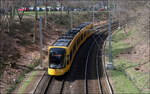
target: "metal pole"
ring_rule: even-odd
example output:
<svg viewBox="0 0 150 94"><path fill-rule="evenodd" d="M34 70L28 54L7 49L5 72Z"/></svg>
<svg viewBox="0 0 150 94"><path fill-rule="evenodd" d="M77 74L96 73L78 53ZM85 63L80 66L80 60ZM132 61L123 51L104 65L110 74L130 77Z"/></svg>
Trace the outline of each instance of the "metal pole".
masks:
<svg viewBox="0 0 150 94"><path fill-rule="evenodd" d="M0 8L2 8L2 0L0 2Z"/></svg>
<svg viewBox="0 0 150 94"><path fill-rule="evenodd" d="M4 7L3 3L6 1L1 0L1 8L5 8Z"/></svg>
<svg viewBox="0 0 150 94"><path fill-rule="evenodd" d="M108 37L109 43L108 56L109 60L107 65L107 69L113 69L112 59L111 54L111 19L110 15L111 17L110 12L111 12L110 7L108 7L108 12L109 10L108 15ZM109 2L108 0L107 1L107 6L109 6Z"/></svg>
<svg viewBox="0 0 150 94"><path fill-rule="evenodd" d="M43 64L42 63L43 59L42 50L43 46L42 39L42 17L40 15L40 64L41 68L43 68Z"/></svg>
<svg viewBox="0 0 150 94"><path fill-rule="evenodd" d="M94 2L93 5L93 18L92 16L93 20L93 25L94 23Z"/></svg>
<svg viewBox="0 0 150 94"><path fill-rule="evenodd" d="M113 0L113 11L112 9L113 13L112 13L114 17L115 7L115 0ZM113 20L113 19L112 18L112 20Z"/></svg>
<svg viewBox="0 0 150 94"><path fill-rule="evenodd" d="M109 47L109 51L108 55L109 57L109 61L107 65L107 68L110 69L114 69L113 66L112 61L111 48L111 16L109 11L108 16L108 33Z"/></svg>
<svg viewBox="0 0 150 94"><path fill-rule="evenodd" d="M113 11L111 12L112 16L111 22L112 21L113 23L113 19L115 10L114 6L115 8L115 3L114 2L116 1L112 0L114 1L111 1L111 6L112 4L110 11Z"/></svg>
<svg viewBox="0 0 150 94"><path fill-rule="evenodd" d="M118 6L119 18L118 16L119 20L119 25L118 29L120 29L120 12L119 1L118 2L117 6Z"/></svg>
<svg viewBox="0 0 150 94"><path fill-rule="evenodd" d="M108 10L108 0L106 2L107 12Z"/></svg>
<svg viewBox="0 0 150 94"><path fill-rule="evenodd" d="M62 17L63 9L62 0L61 1L61 15Z"/></svg>
<svg viewBox="0 0 150 94"><path fill-rule="evenodd" d="M70 11L70 28L72 31L72 11Z"/></svg>
<svg viewBox="0 0 150 94"><path fill-rule="evenodd" d="M148 23L149 27L148 32L148 44L149 52L148 50L149 59L148 57L149 65L149 74L148 87L150 90L150 9L149 12L149 19Z"/></svg>
<svg viewBox="0 0 150 94"><path fill-rule="evenodd" d="M111 20L110 13L109 11L108 24L108 32L109 44L109 63L113 62L112 61L111 56Z"/></svg>

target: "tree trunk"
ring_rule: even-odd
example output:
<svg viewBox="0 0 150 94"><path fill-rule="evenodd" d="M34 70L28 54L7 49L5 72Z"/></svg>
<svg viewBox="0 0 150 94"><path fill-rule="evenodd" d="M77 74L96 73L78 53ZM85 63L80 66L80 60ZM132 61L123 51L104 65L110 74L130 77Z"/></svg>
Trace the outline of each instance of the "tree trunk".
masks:
<svg viewBox="0 0 150 94"><path fill-rule="evenodd" d="M45 0L45 32L47 29L47 14L48 16L47 9L47 0Z"/></svg>
<svg viewBox="0 0 150 94"><path fill-rule="evenodd" d="M33 34L33 38L32 42L35 43L36 39L35 41L36 38L36 34L37 28L36 26L38 18L37 7L37 0L35 0L34 10L35 12L35 24Z"/></svg>
<svg viewBox="0 0 150 94"><path fill-rule="evenodd" d="M15 15L15 11L14 4L11 8L10 17L10 24L12 24L14 20Z"/></svg>
<svg viewBox="0 0 150 94"><path fill-rule="evenodd" d="M21 13L20 14L18 10L17 9L17 14L19 18L21 24L22 20L22 19L24 15L24 11Z"/></svg>
<svg viewBox="0 0 150 94"><path fill-rule="evenodd" d="M37 0L35 0L35 8L34 6L35 12L35 20L38 20L38 16L37 9Z"/></svg>

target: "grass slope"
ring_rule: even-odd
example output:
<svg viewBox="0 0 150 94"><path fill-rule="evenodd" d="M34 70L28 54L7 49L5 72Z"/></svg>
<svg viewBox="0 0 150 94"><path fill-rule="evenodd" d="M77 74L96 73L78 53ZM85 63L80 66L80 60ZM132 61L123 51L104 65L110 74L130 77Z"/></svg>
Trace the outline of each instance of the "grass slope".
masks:
<svg viewBox="0 0 150 94"><path fill-rule="evenodd" d="M115 90L115 93L120 94L120 93L127 94L125 93L131 94L135 93L136 94L150 93L150 90L144 88L148 88L148 83L147 85L148 79L148 74L146 73L140 72L135 70L135 67L139 66L139 63L133 61L133 62L130 61L126 58L121 55L123 54L127 54L127 55L133 50L131 49L135 46L128 43L127 44L124 40L128 39L132 36L133 36L136 31L136 30L132 29L134 30L132 30L126 34L125 34L123 30L116 31L118 32L112 36L112 54L113 62L115 69L110 71L112 78L111 76ZM106 49L106 54L108 54L108 45ZM108 61L108 57L106 57L107 62Z"/></svg>

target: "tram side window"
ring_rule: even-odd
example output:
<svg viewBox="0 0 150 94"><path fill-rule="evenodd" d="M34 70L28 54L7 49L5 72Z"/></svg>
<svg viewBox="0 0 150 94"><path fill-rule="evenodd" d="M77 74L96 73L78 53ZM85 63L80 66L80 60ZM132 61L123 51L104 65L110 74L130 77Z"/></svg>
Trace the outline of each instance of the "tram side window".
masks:
<svg viewBox="0 0 150 94"><path fill-rule="evenodd" d="M81 36L81 40L83 40L84 36L84 32Z"/></svg>
<svg viewBox="0 0 150 94"><path fill-rule="evenodd" d="M71 49L70 54L70 62L72 58L72 53L73 51Z"/></svg>
<svg viewBox="0 0 150 94"><path fill-rule="evenodd" d="M84 33L84 38L86 35L86 30Z"/></svg>
<svg viewBox="0 0 150 94"><path fill-rule="evenodd" d="M87 32L86 30L87 34L89 34L88 29Z"/></svg>
<svg viewBox="0 0 150 94"><path fill-rule="evenodd" d="M67 55L67 62L66 60L68 66L69 62L69 55Z"/></svg>
<svg viewBox="0 0 150 94"><path fill-rule="evenodd" d="M88 31L85 31L85 36L89 35L88 34Z"/></svg>
<svg viewBox="0 0 150 94"><path fill-rule="evenodd" d="M73 47L73 54L75 52L76 48L76 42Z"/></svg>
<svg viewBox="0 0 150 94"><path fill-rule="evenodd" d="M92 31L88 30L88 32L87 30L88 34Z"/></svg>
<svg viewBox="0 0 150 94"><path fill-rule="evenodd" d="M77 45L79 45L80 41L80 36L77 40Z"/></svg>

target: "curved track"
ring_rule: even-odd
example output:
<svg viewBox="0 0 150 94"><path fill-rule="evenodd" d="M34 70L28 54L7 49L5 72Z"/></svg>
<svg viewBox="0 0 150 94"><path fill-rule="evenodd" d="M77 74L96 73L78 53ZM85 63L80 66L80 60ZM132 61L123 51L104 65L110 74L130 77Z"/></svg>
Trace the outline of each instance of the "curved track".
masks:
<svg viewBox="0 0 150 94"><path fill-rule="evenodd" d="M42 92L42 89L38 87L36 91L41 91L39 92L35 92L34 94L82 94L86 93L86 94L90 93L101 94L110 94L109 89L110 89L108 84L106 80L107 80L104 74L105 70L104 66L102 62L102 52L103 44L107 36L106 31L102 34L103 33L97 34L93 34L79 49L76 55L70 70L67 74L61 77L49 77L49 79L45 78L47 79L47 82L44 82L40 81L43 83L43 87L41 88L45 87ZM46 81L45 79L44 81Z"/></svg>
<svg viewBox="0 0 150 94"><path fill-rule="evenodd" d="M96 41L99 40L99 36L95 37L97 38L93 37L95 41L92 43L88 52L87 61L86 59L85 74L85 92L86 94L91 93L103 94L102 93L102 88L100 79L99 66L99 62L98 57L99 59L99 52L100 54L99 50L97 50L99 46L97 46L98 44L95 46L94 44L99 43L103 40L98 41L100 42ZM96 79L91 79L93 80L89 79L93 76L95 76ZM94 48L93 50L91 49Z"/></svg>
<svg viewBox="0 0 150 94"><path fill-rule="evenodd" d="M102 50L101 50L103 46L103 43L106 37L104 34L95 34L96 37L93 37L94 41L91 45L90 48L90 50L89 50L86 62L85 75L85 94L91 93L102 94L109 94L109 90L107 90L109 88L106 88L106 90L105 91L103 86L107 86L106 83L103 83L103 79L105 78L103 74L104 70L102 60ZM96 79L91 79L93 80L89 79L93 77L94 75Z"/></svg>

